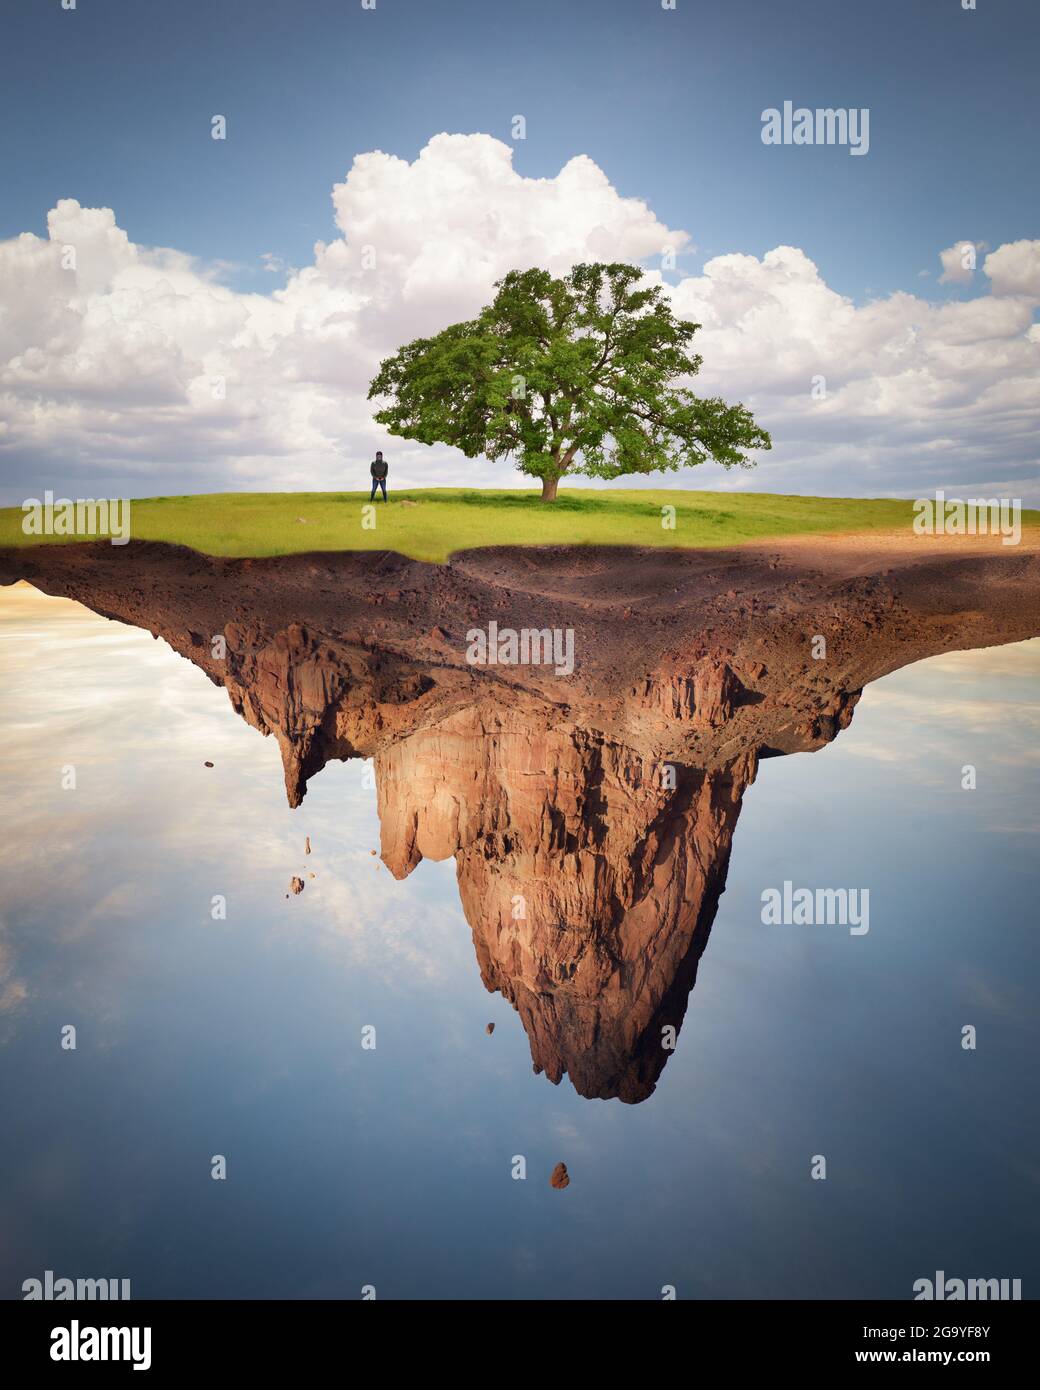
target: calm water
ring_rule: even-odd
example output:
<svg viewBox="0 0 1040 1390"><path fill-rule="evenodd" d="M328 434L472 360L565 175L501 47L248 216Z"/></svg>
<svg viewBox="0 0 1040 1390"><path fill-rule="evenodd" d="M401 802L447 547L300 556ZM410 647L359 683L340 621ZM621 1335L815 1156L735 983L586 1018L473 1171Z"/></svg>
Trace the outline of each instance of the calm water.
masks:
<svg viewBox="0 0 1040 1390"><path fill-rule="evenodd" d="M286 808L278 749L234 716L225 692L151 636L21 586L0 591L2 917L0 921L0 1291L15 1299L29 1276L129 1277L134 1297L356 1297L370 1283L381 1297L657 1298L668 1283L683 1297L910 1297L917 1277L1021 1277L1025 1298L1040 1290L1037 893L1040 888L1040 642L932 659L868 687L849 730L820 753L767 760L744 800L725 892L675 1053L645 1104L587 1100L532 1073L528 1042L511 1007L483 989L450 863L424 863L401 884L380 865L375 800L360 763L330 765L313 780L301 810ZM870 887L870 932L761 924L761 891L784 883ZM563 1159L573 1179L566 1193L550 1190L547 1174ZM227 921L210 920L212 895L227 897ZM827 1156L827 1181L809 1179L814 1154ZM210 1179L213 1154L227 1156L227 1181ZM977 790L960 789L965 763L978 767ZM511 1179L512 1156L526 1156L528 1180ZM961 1049L963 1025L977 1027L977 1051ZM376 1026L376 1050L361 1050L362 1026ZM76 1051L60 1047L65 1024L77 1027ZM295 873L307 881L300 897L285 897ZM76 789L61 788L65 766L75 765Z"/></svg>

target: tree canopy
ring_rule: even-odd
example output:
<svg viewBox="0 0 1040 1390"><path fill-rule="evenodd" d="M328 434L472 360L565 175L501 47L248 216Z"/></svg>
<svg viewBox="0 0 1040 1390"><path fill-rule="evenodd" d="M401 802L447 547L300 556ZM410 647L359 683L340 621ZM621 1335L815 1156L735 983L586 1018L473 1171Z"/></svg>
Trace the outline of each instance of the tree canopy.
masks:
<svg viewBox="0 0 1040 1390"><path fill-rule="evenodd" d="M688 347L700 325L674 317L665 289L645 282L644 272L632 264L578 264L562 279L538 269L511 272L496 284L496 298L475 319L450 326L433 337L416 339L382 362L368 396L390 400L374 417L395 436L458 447L467 457L515 457L521 472L542 480L542 500L554 500L561 477L576 474L607 479L692 466L711 458L726 467L754 467L747 450L771 447L770 435L756 425L747 408L715 398L699 398L676 381L697 374L702 358Z"/></svg>

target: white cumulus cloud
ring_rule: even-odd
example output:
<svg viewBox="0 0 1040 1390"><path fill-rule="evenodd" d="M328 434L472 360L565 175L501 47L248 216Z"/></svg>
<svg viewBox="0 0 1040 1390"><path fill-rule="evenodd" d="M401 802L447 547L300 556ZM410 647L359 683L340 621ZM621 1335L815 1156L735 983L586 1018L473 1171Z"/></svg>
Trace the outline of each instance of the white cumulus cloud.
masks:
<svg viewBox="0 0 1040 1390"><path fill-rule="evenodd" d="M992 284L992 292L996 295L1014 295L1023 296L1035 302L1040 300L1040 240L1020 240L1000 247L986 258L984 269Z"/></svg>
<svg viewBox="0 0 1040 1390"><path fill-rule="evenodd" d="M943 270L939 279L940 283L952 283L967 284L971 282L978 263L979 255L988 248L985 242L962 240L941 251L939 257Z"/></svg>
<svg viewBox="0 0 1040 1390"><path fill-rule="evenodd" d="M643 200L622 196L592 159L575 156L552 178L526 178L513 168L511 147L487 135L437 135L412 162L379 152L360 154L331 194L338 237L315 246L311 264L289 271L284 287L260 295L222 285L218 272L175 250L134 245L112 212L63 199L49 212L47 238L26 233L0 243L0 487L8 504L49 487L66 494L131 495L243 488L363 487L373 448L388 450L395 484L510 484L520 478L508 464L471 463L451 451L387 439L373 420L366 388L380 361L401 343L478 312L506 271L538 264L558 273L585 259L642 262L656 280L662 252L691 250L689 233L665 226ZM756 473L727 475L712 467L663 479L677 484L856 494L915 493L937 486L1002 486L1024 497L1036 472L1035 426L1040 339L1032 319L1040 294L1040 241L1020 241L998 248L984 259L991 294L938 305L903 292L860 306L828 286L803 250L780 246L761 257L723 254L669 288L679 312L703 324L696 343L705 360L698 388L749 404L775 440ZM811 392L822 376L827 394Z"/></svg>

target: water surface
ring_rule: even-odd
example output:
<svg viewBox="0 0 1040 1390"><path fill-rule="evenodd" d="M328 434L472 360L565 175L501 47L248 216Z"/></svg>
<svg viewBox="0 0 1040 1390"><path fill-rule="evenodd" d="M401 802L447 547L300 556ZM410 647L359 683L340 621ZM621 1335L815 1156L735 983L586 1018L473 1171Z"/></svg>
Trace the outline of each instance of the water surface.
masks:
<svg viewBox="0 0 1040 1390"><path fill-rule="evenodd" d="M726 887L677 1046L651 1098L637 1105L586 1099L533 1073L528 1043L514 1010L482 986L450 859L396 882L380 863L376 795L361 761L326 766L297 811L287 808L278 749L233 715L226 693L149 635L19 585L0 592L3 913L0 922L0 1062L4 1123L0 1162L0 1287L9 1298L46 1269L74 1277L130 1277L134 1297L358 1297L366 1284L386 1298L657 1298L668 1284L682 1297L909 1297L917 1277L1019 1277L1029 1298L1040 1282L1035 1008L1040 642L933 658L868 686L850 727L822 751L766 760L744 798ZM870 932L761 924L761 891L784 883L870 887ZM563 1159L573 1179L565 1193L550 1190L547 1175ZM227 1156L227 1181L210 1179L212 1155ZM827 1181L809 1178L815 1154L827 1156ZM963 765L977 767L977 790L961 789ZM76 1051L60 1048L65 1024L77 1027ZM977 1027L977 1050L960 1047L964 1025ZM213 895L226 898L227 920L211 919ZM514 1155L526 1157L527 1180L512 1180ZM360 1047L365 1025L376 1027L375 1051ZM287 897L292 875L305 877L304 893Z"/></svg>

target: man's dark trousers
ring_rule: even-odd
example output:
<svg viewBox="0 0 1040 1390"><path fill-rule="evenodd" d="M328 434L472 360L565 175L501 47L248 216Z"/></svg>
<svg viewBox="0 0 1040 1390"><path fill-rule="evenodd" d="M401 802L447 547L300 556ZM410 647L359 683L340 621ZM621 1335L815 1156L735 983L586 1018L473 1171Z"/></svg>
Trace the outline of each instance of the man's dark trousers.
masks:
<svg viewBox="0 0 1040 1390"><path fill-rule="evenodd" d="M381 489L384 502L387 502L387 488L386 479L373 479L371 488L370 501L375 500L376 492L377 487Z"/></svg>

